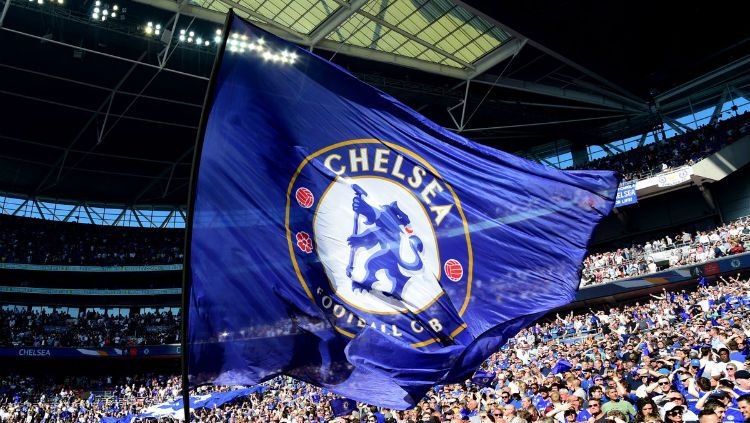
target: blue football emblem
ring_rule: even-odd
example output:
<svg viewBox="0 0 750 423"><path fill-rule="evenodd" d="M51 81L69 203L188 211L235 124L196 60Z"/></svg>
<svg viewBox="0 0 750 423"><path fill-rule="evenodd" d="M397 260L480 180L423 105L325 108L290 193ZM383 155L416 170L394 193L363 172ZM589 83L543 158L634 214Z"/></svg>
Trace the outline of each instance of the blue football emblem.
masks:
<svg viewBox="0 0 750 423"><path fill-rule="evenodd" d="M472 257L470 236L459 200L450 186L426 160L396 145L374 140L354 140L333 145L306 157L289 185L287 203L287 231L293 268L311 300L329 316L339 333L351 337L368 326L419 347L440 343L450 343L465 327L461 318L470 300Z"/></svg>

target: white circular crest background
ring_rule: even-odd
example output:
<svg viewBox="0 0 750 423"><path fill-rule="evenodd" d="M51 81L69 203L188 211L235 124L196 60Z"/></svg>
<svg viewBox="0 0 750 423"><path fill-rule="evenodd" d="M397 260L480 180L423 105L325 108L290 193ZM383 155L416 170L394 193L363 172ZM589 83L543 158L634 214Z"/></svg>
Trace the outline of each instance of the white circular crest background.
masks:
<svg viewBox="0 0 750 423"><path fill-rule="evenodd" d="M423 205L408 188L386 178L370 177L338 178L319 200L313 225L314 238L317 251L335 294L348 304L363 311L382 314L415 311L425 308L439 296L442 290L437 279L441 273L439 255L432 223ZM354 257L352 278L347 277L346 269L349 262L350 250L347 240L352 234L355 214L352 207L354 195L353 184L359 185L368 194L362 198L373 207L378 208L396 201L400 209L409 217L413 234L421 238L424 248L421 254L423 265L421 270L411 272L399 267L403 274L410 277L403 290L403 301L385 296L380 291L388 292L393 285L382 270L375 273L379 280L373 284L373 290L361 292L352 289L352 280L361 280L366 272L365 266L367 259L380 249L379 244L368 249L358 248ZM403 231L401 235L400 254L404 261L411 262L414 258L414 253ZM373 226L365 224L365 217L359 216L358 234Z"/></svg>

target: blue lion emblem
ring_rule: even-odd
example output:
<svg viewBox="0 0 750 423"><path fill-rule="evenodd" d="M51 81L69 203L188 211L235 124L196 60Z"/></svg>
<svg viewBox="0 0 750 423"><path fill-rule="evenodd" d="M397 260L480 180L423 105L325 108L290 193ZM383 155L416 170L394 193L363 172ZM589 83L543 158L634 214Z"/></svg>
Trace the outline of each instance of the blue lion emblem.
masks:
<svg viewBox="0 0 750 423"><path fill-rule="evenodd" d="M423 269L423 263L420 255L424 248L421 239L417 236L412 234L409 217L401 210L396 201L378 207L374 207L367 203L363 197L368 194L358 185L352 185L356 195L353 200L352 207L355 213L355 220L353 234L347 239L351 249L347 274L351 279L354 255L357 248L370 248L377 245L381 248L365 261L366 275L360 280L352 280L352 290L373 291L373 285L377 280L376 273L380 270L384 270L388 279L393 283L390 291L381 291L383 295L401 300L404 288L410 277L404 274L400 268L410 271L417 271ZM408 241L415 257L412 261L408 262L401 256L400 249L402 232L408 236ZM360 214L366 218L365 223L373 226L358 234L358 220Z"/></svg>

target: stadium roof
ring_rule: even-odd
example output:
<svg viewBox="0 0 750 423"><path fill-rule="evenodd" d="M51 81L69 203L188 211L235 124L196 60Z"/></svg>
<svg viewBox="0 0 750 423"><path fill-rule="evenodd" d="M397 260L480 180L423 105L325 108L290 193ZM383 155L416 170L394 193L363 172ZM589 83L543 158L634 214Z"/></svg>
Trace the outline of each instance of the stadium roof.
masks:
<svg viewBox="0 0 750 423"><path fill-rule="evenodd" d="M184 204L201 106L216 48L212 41L229 7L268 30L308 48L355 73L361 79L384 90L438 123L479 141L514 153L562 139L574 147L597 144L652 130L666 118L682 116L724 98L743 96L750 82L750 45L743 16L706 3L676 8L651 2L490 2L474 0L202 0L197 2L168 0L98 0L35 0L13 0L0 3L0 100L4 106L0 115L0 190L46 197L74 198L130 204L154 203ZM103 21L91 18L95 10L118 5L120 15Z"/></svg>
<svg viewBox="0 0 750 423"><path fill-rule="evenodd" d="M517 52L525 41L522 37L514 37L501 26L449 0L320 0L205 0L190 4L186 12L222 24L226 13L231 7L239 15L280 36L310 48L320 48L361 58L393 64L462 79L466 79L478 75ZM185 10L185 6L174 0L136 0L143 3L171 11Z"/></svg>

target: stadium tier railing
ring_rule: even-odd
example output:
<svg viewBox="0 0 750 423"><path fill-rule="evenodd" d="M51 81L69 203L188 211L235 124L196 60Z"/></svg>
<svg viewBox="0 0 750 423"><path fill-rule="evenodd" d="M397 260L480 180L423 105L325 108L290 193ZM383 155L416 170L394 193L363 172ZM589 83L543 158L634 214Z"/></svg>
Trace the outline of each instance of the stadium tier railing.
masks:
<svg viewBox="0 0 750 423"><path fill-rule="evenodd" d="M62 265L28 264L26 263L0 263L0 269L41 271L56 272L151 272L174 271L180 271L184 268L182 264L145 265L111 266L102 266Z"/></svg>

